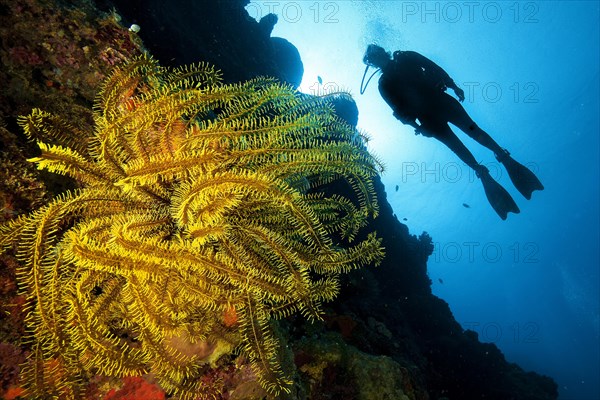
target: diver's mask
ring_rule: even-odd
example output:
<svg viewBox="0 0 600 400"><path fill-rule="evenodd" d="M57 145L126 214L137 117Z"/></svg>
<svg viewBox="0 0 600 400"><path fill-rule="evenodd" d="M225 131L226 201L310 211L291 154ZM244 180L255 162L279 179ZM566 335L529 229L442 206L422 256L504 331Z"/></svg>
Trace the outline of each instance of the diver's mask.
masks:
<svg viewBox="0 0 600 400"><path fill-rule="evenodd" d="M379 61L384 60L390 60L390 54L383 48L379 46L374 44L370 44L367 48L364 55L363 59L363 63L364 63L368 66L372 67L381 68Z"/></svg>
<svg viewBox="0 0 600 400"><path fill-rule="evenodd" d="M390 57L389 53L385 51L382 47L374 44L370 44L367 49L363 58L363 62L366 66L361 83L360 94L363 94L374 75L381 70L381 65L378 65L377 60L385 59L389 59ZM377 68L369 78L365 85L364 82L369 67Z"/></svg>

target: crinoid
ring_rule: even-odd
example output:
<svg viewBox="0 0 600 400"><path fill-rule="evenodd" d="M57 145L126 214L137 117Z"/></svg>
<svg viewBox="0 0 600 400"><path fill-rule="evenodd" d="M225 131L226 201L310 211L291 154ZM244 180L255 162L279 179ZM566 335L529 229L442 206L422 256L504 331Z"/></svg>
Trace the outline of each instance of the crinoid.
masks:
<svg viewBox="0 0 600 400"><path fill-rule="evenodd" d="M373 232L357 243L355 235L378 211L372 181L379 165L365 149L363 137L337 117L325 100L300 96L288 87L265 78L232 85L221 84L219 73L205 64L176 69L164 69L149 57L140 57L115 70L105 82L94 108L95 131L86 135L58 117L36 110L19 122L29 136L38 140L41 156L31 159L39 168L75 178L80 188L63 193L46 206L0 227L0 244L5 248L15 247L23 266L18 277L28 298L32 353L22 376L32 396L81 397L83 384L94 374L120 377L150 373L165 390L182 398L208 397L215 389L199 378L216 356L238 350L247 357L262 386L273 395L289 390L291 382L282 369L272 320L298 312L309 319L320 319L321 302L335 298L340 274L360 266L377 263L384 256L380 241ZM340 179L347 181L351 198L321 190L323 186Z"/></svg>

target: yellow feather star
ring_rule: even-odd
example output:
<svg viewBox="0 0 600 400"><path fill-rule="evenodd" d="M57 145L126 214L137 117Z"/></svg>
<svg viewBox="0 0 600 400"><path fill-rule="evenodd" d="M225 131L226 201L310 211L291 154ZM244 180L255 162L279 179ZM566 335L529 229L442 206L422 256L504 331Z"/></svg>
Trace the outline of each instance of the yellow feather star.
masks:
<svg viewBox="0 0 600 400"><path fill-rule="evenodd" d="M18 278L28 297L32 354L22 376L32 396L80 397L81 383L94 373L118 377L152 373L164 389L183 398L208 397L216 390L199 380L215 348L227 343L247 356L262 386L273 395L289 390L292 381L282 371L272 320L297 312L309 319L320 319L322 302L335 298L340 274L358 266L378 263L384 255L380 240L372 232L361 242L340 246L336 241L351 240L378 210L372 180L379 165L365 149L363 136L335 116L332 107L323 99L303 97L273 80L263 78L233 85L221 84L219 72L206 64L176 69L161 68L152 58L141 57L115 70L104 84L94 109L95 131L86 138L55 116L36 110L19 121L29 136L38 139L41 155L32 160L39 168L76 178L81 188L63 194L45 207L0 227L0 245L5 248L15 247L23 265ZM318 189L341 178L347 181L351 198Z"/></svg>

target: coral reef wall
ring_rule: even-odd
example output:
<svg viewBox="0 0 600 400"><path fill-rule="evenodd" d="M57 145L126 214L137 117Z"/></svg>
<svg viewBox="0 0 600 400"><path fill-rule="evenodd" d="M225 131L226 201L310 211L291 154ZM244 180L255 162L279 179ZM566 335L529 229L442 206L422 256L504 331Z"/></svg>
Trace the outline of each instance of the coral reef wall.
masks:
<svg viewBox="0 0 600 400"><path fill-rule="evenodd" d="M159 59L163 65L177 65L193 63L202 60L218 66L223 71L225 82L236 82L249 79L258 75L277 76L297 86L300 82L303 70L297 50L282 38L270 38L271 30L278 19L272 14L267 15L258 23L250 18L244 7L250 0L219 0L209 1L179 0L175 2L156 0L113 1L129 25L132 22L141 26L140 34L151 53ZM102 0L109 6L109 0Z"/></svg>
<svg viewBox="0 0 600 400"><path fill-rule="evenodd" d="M34 146L26 140L16 123L18 117L37 107L72 119L75 125L89 129L92 117L81 117L91 105L99 84L113 66L142 52L140 37L149 51L164 65L178 65L206 60L221 69L226 82L245 80L261 75L275 76L296 86L302 74L300 56L289 42L270 39L270 31L277 18L270 17L259 23L250 19L244 9L248 0L204 1L182 0L118 1L0 0L0 158L0 223L32 209L73 183L36 171L25 159L36 155ZM383 239L387 257L379 267L354 271L343 281L341 294L335 302L328 304L324 322L309 323L295 316L280 322L277 335L289 345L287 370L294 371L295 385L289 399L382 399L556 399L557 389L554 381L507 362L495 345L479 343L476 333L462 330L444 301L432 295L427 270L427 259L432 251L431 239L426 233L416 238L396 219L386 199L383 185L377 179L376 188L381 211L373 227ZM28 348L20 339L23 331L22 300L17 293L14 274L15 258L3 255L0 262L0 396L11 398L18 396L18 362L26 355ZM264 396L248 376L222 369L214 376L225 381L230 389L222 398L247 399ZM148 384L130 380L116 389L106 390L106 382L92 382L91 398L99 398L94 389L109 394L104 398L119 398L121 392L140 390ZM127 30L131 22L142 26L139 36ZM351 111L348 119L357 120ZM348 190L341 186L332 190Z"/></svg>

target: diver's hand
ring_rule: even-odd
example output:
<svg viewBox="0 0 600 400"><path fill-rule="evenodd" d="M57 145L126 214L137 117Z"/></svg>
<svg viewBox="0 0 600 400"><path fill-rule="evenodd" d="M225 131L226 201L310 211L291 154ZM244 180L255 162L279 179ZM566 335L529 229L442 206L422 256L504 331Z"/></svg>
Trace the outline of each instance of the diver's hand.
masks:
<svg viewBox="0 0 600 400"><path fill-rule="evenodd" d="M422 133L421 129L421 125L416 122L416 120L412 120L410 124L414 129L414 131L415 135L419 135Z"/></svg>
<svg viewBox="0 0 600 400"><path fill-rule="evenodd" d="M464 93L464 91L458 87L453 88L453 89L460 102L463 102L465 98Z"/></svg>

